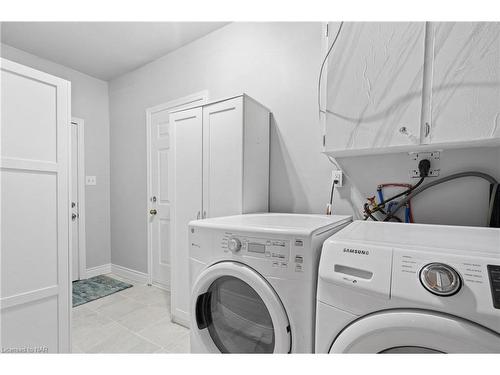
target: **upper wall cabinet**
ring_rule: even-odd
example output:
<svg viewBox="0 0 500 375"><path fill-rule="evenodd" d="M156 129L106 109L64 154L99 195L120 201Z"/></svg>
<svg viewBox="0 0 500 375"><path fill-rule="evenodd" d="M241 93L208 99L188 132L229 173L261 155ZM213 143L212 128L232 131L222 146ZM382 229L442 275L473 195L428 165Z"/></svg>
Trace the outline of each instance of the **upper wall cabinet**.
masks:
<svg viewBox="0 0 500 375"><path fill-rule="evenodd" d="M425 23L362 22L364 23L344 23L336 44L330 54L326 71L323 77L327 81L326 92L325 150L329 151L366 149L415 144L420 140L420 123L422 92L425 31ZM339 23L331 23L329 27L329 44L331 45L339 27Z"/></svg>
<svg viewBox="0 0 500 375"><path fill-rule="evenodd" d="M327 110L321 114L325 128L324 151L335 156L423 150L435 148L467 147L477 145L500 145L500 23L444 23L345 23L335 46L330 54L323 78L326 82L323 91L325 102L321 108ZM339 24L331 23L329 27L329 47L335 37Z"/></svg>
<svg viewBox="0 0 500 375"><path fill-rule="evenodd" d="M427 128L424 132L424 143L438 143L464 141L494 138L500 138L500 23L476 22L444 23L432 23L429 28L432 33L432 73L431 77L432 87L429 116L424 119Z"/></svg>

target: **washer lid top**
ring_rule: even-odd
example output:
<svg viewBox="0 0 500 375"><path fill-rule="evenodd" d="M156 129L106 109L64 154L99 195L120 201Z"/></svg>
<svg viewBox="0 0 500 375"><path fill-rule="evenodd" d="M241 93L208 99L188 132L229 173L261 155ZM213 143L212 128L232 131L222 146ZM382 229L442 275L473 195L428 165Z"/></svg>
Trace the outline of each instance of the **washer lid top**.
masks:
<svg viewBox="0 0 500 375"><path fill-rule="evenodd" d="M291 234L310 235L317 231L324 230L341 225L352 221L352 216L342 215L320 215L298 214L270 213L263 213L261 214L248 214L213 218L202 220L192 221L189 225L193 226L215 228L239 231L270 232L274 232L284 234Z"/></svg>
<svg viewBox="0 0 500 375"><path fill-rule="evenodd" d="M462 252L469 255L473 252L477 254L492 255L500 258L500 229L496 228L458 226L427 224L409 224L392 222L354 221L349 227L331 237L326 243L338 241L348 241L357 243L392 247L418 249L437 249L444 253L453 253Z"/></svg>

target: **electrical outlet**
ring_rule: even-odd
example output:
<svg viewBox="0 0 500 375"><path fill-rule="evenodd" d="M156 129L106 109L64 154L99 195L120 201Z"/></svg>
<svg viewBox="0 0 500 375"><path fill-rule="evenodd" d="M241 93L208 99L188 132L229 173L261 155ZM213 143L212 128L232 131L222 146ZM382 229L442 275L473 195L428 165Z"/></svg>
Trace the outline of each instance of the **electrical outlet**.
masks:
<svg viewBox="0 0 500 375"><path fill-rule="evenodd" d="M86 176L86 185L96 185L96 176Z"/></svg>
<svg viewBox="0 0 500 375"><path fill-rule="evenodd" d="M337 187L342 187L343 185L343 172L340 170L334 170L332 173L332 179L333 181L337 180L338 182L338 183L334 185Z"/></svg>
<svg viewBox="0 0 500 375"><path fill-rule="evenodd" d="M409 170L410 178L420 178L420 173L418 167L419 162L422 160L427 159L430 161L431 165L429 172L428 177L438 177L440 173L440 151L435 151L433 152L417 152L409 153L409 155L413 168Z"/></svg>

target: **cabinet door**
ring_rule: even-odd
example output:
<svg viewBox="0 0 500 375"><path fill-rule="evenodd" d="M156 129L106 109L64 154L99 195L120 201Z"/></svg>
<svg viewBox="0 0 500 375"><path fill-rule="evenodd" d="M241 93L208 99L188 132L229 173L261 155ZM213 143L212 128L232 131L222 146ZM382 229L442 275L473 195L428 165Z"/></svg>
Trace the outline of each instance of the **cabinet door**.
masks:
<svg viewBox="0 0 500 375"><path fill-rule="evenodd" d="M171 310L172 318L175 322L187 324L189 315L189 265L189 247L187 223L201 217L202 201L202 108L196 108L175 113L170 115L171 156L170 169L174 175L174 179L169 179L173 185L172 189L171 216L173 220L173 231L171 247L171 270L172 274L171 301L172 306Z"/></svg>
<svg viewBox="0 0 500 375"><path fill-rule="evenodd" d="M71 298L69 220L69 176L70 82L12 62L1 59L1 66L1 235L1 260L0 325L2 351L19 350L49 352L70 352L70 324Z"/></svg>
<svg viewBox="0 0 500 375"><path fill-rule="evenodd" d="M326 69L327 86L326 91L326 128L325 151L334 151L354 149L367 149L416 144L420 142L425 30L425 23L362 22L364 23L344 23L336 44L329 57ZM339 23L331 23L329 27L329 44L331 45L339 27Z"/></svg>
<svg viewBox="0 0 500 375"><path fill-rule="evenodd" d="M203 217L214 217L240 214L242 210L243 152L243 125L242 96L206 106L203 111Z"/></svg>
<svg viewBox="0 0 500 375"><path fill-rule="evenodd" d="M430 126L430 132L424 141L428 143L436 143L473 140L491 138L500 138L500 23L476 22L441 22L432 24L433 34L432 44L433 58L432 95L431 104L431 118L427 120Z"/></svg>

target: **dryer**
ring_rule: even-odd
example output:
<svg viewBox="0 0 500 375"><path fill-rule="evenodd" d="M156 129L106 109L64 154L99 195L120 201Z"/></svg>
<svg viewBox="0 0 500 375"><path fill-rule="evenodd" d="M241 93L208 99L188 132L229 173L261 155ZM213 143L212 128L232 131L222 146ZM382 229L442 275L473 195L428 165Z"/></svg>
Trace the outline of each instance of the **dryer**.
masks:
<svg viewBox="0 0 500 375"><path fill-rule="evenodd" d="M467 227L379 222L355 221L346 229L334 235L324 243L319 270L317 305L316 350L322 353L429 353L434 352L457 353L500 353L500 230L495 228Z"/></svg>
<svg viewBox="0 0 500 375"><path fill-rule="evenodd" d="M190 319L191 351L199 353L311 353L314 349L314 330L317 272L321 248L324 240L353 221L350 216L333 216L267 213L231 216L194 221L189 224L191 298Z"/></svg>

